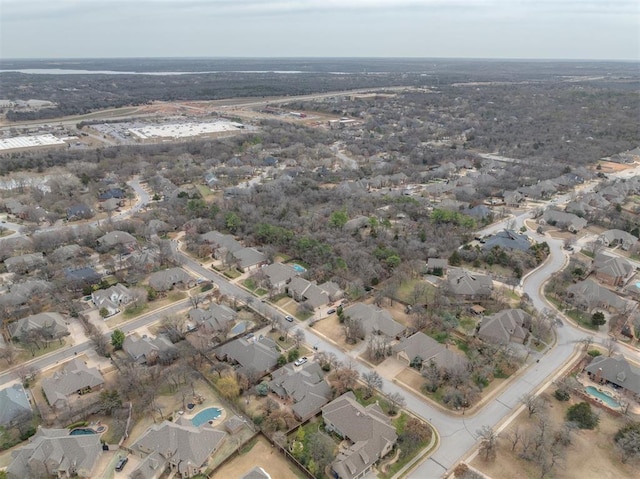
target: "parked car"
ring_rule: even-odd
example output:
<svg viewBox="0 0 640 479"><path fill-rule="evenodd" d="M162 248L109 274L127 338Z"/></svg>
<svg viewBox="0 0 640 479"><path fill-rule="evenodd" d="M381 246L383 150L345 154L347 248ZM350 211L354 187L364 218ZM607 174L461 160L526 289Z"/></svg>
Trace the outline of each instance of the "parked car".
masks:
<svg viewBox="0 0 640 479"><path fill-rule="evenodd" d="M126 457L119 459L115 467L115 471L119 472L123 470L128 461L128 458Z"/></svg>
<svg viewBox="0 0 640 479"><path fill-rule="evenodd" d="M332 308L327 311L327 315L330 315L335 313L336 311L336 309L334 308Z"/></svg>
<svg viewBox="0 0 640 479"><path fill-rule="evenodd" d="M300 366L305 363L307 362L308 358L306 357L302 357L295 361L294 364L296 366Z"/></svg>
<svg viewBox="0 0 640 479"><path fill-rule="evenodd" d="M294 320L294 318L292 316L288 315L286 317L285 315L285 320L289 322L293 322Z"/></svg>

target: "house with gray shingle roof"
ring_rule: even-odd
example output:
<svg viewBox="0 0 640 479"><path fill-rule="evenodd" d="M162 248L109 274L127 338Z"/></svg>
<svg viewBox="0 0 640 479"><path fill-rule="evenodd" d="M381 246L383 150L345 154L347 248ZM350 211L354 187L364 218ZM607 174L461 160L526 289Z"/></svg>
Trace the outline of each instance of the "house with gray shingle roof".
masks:
<svg viewBox="0 0 640 479"><path fill-rule="evenodd" d="M216 231L211 231L200 236L200 240L203 242L211 245L213 249L213 254L216 259L224 259L228 253L233 253L243 248L242 244L237 241L232 235L223 234Z"/></svg>
<svg viewBox="0 0 640 479"><path fill-rule="evenodd" d="M8 328L12 337L18 338L23 334L29 331L36 330L46 331L47 339L57 339L69 335L69 332L64 318L60 313L52 312L45 312L34 315L27 316L9 324Z"/></svg>
<svg viewBox="0 0 640 479"><path fill-rule="evenodd" d="M65 366L62 370L55 373L50 377L43 379L41 383L43 391L49 405L55 409L59 409L68 405L72 395L76 394L81 395L101 388L104 384L104 380L100 372L97 368L90 368L80 359L74 359Z"/></svg>
<svg viewBox="0 0 640 479"><path fill-rule="evenodd" d="M505 229L493 235L484 238L482 246L482 250L490 250L496 247L512 250L527 251L532 247L528 236L516 232L512 230Z"/></svg>
<svg viewBox="0 0 640 479"><path fill-rule="evenodd" d="M69 478L71 477L90 478L96 477L95 470L102 452L99 434L75 435L71 436L68 429L49 429L39 428L35 435L31 437L26 445L12 453L12 461L6 470L8 479L39 479L45 477Z"/></svg>
<svg viewBox="0 0 640 479"><path fill-rule="evenodd" d="M628 391L637 397L640 396L640 369L628 362L623 356L613 357L598 356L592 360L590 364L585 369L588 375L593 381L603 384L609 383Z"/></svg>
<svg viewBox="0 0 640 479"><path fill-rule="evenodd" d="M7 272L23 274L38 269L46 263L42 252L38 252L36 253L30 253L12 257L5 259L4 262Z"/></svg>
<svg viewBox="0 0 640 479"><path fill-rule="evenodd" d="M31 419L32 415L32 407L26 392L21 384L15 384L0 390L0 426L9 427L22 423Z"/></svg>
<svg viewBox="0 0 640 479"><path fill-rule="evenodd" d="M600 252L595 257L593 263L593 268L595 272L595 276L598 281L609 286L622 286L635 274L635 269L631 263L622 257L608 255Z"/></svg>
<svg viewBox="0 0 640 479"><path fill-rule="evenodd" d="M175 346L162 334L155 338L151 338L147 336L139 337L134 334L126 337L123 343L122 348L133 360L141 364L150 364L156 362L161 355L170 353L175 350Z"/></svg>
<svg viewBox="0 0 640 479"><path fill-rule="evenodd" d="M149 285L157 291L167 291L173 289L174 287L187 288L194 279L184 270L178 267L174 267L152 273L149 279Z"/></svg>
<svg viewBox="0 0 640 479"><path fill-rule="evenodd" d="M168 469L178 476L184 478L189 478L202 473L206 470L209 459L219 448L226 438L227 434L207 426L197 427L166 421L160 424L153 424L131 447L131 451L143 459L136 470L131 473L131 477L137 477L139 468L145 478L153 479L158 477Z"/></svg>
<svg viewBox="0 0 640 479"><path fill-rule="evenodd" d="M263 375L275 367L280 354L274 341L266 337L255 340L248 341L248 340L241 338L228 342L217 348L214 352L218 359L239 364L238 372L244 372L254 374Z"/></svg>
<svg viewBox="0 0 640 479"><path fill-rule="evenodd" d="M242 479L272 479L272 476L265 471L262 467L257 466L252 469L239 478Z"/></svg>
<svg viewBox="0 0 640 479"><path fill-rule="evenodd" d="M224 305L215 303L211 303L207 309L196 308L189 311L189 318L192 322L206 330L217 331L227 331L237 318L237 312Z"/></svg>
<svg viewBox="0 0 640 479"><path fill-rule="evenodd" d="M391 451L397 440L397 433L390 420L376 403L365 407L359 404L352 392L347 392L322 408L322 415L326 430L333 432L349 441L349 448L339 450L337 457L331 465L332 471L338 479L355 479L363 477L372 469L377 462Z"/></svg>
<svg viewBox="0 0 640 479"><path fill-rule="evenodd" d="M408 366L412 364L416 358L420 358L423 368L433 362L439 369L448 369L460 366L465 365L467 361L464 357L449 349L432 338L422 332L418 332L409 337L402 339L398 344L394 345L392 349L397 358Z"/></svg>
<svg viewBox="0 0 640 479"><path fill-rule="evenodd" d="M447 284L453 294L471 299L490 296L493 289L493 282L490 276L473 272L459 268L451 268L447 275Z"/></svg>
<svg viewBox="0 0 640 479"><path fill-rule="evenodd" d="M602 308L607 310L620 312L624 311L630 306L630 302L620 297L613 292L590 279L588 279L569 286L566 291L568 301L575 305L576 307L585 309L589 312L596 308Z"/></svg>
<svg viewBox="0 0 640 479"><path fill-rule="evenodd" d="M621 249L626 251L628 250L637 243L638 239L637 237L629 233L622 230L616 229L612 229L604 232L598 237L598 241L606 247L613 247L620 245Z"/></svg>
<svg viewBox="0 0 640 479"><path fill-rule="evenodd" d="M583 229L587 226L587 222L588 221L573 214L550 208L546 208L542 216L538 219L538 223L542 225L547 225L555 226L562 229L566 229L571 232L575 233Z"/></svg>
<svg viewBox="0 0 640 479"><path fill-rule="evenodd" d="M355 303L344 309L344 315L356 320L360 322L366 335L375 334L382 334L392 338L400 337L406 330L405 326L395 321L389 312L373 305L362 303Z"/></svg>
<svg viewBox="0 0 640 479"><path fill-rule="evenodd" d="M234 259L235 259L238 269L244 272L248 272L257 269L263 265L267 264L268 260L265 254L254 248L246 247L248 248L243 248L232 253Z"/></svg>
<svg viewBox="0 0 640 479"><path fill-rule="evenodd" d="M520 309L507 309L483 318L478 331L477 336L487 342L499 344L517 343L524 344L528 339L532 322L532 316Z"/></svg>
<svg viewBox="0 0 640 479"><path fill-rule="evenodd" d="M0 306L18 306L26 304L30 299L32 297L42 294L51 290L53 286L48 281L38 280L30 280L23 282L9 285L8 288L0 293Z"/></svg>
<svg viewBox="0 0 640 479"><path fill-rule="evenodd" d="M270 389L282 399L287 399L293 402L292 410L300 421L304 421L318 412L331 398L332 394L331 387L324 379L324 375L319 364L315 362L305 364L298 372L293 366L289 364L271 373L272 379L268 384Z"/></svg>
<svg viewBox="0 0 640 479"><path fill-rule="evenodd" d="M127 287L120 283L118 283L106 289L94 291L91 295L94 305L99 309L105 308L108 312L108 316L114 315L120 311L120 307L127 304L132 301L133 297L132 293Z"/></svg>
<svg viewBox="0 0 640 479"><path fill-rule="evenodd" d="M137 241L134 236L124 231L111 231L97 239L97 245L104 249L111 249L120 246L129 250L133 250L137 245Z"/></svg>
<svg viewBox="0 0 640 479"><path fill-rule="evenodd" d="M274 293L279 294L283 292L289 282L299 274L291 265L280 263L272 263L261 268L257 274L262 276L265 278L261 281L265 288L273 291Z"/></svg>
<svg viewBox="0 0 640 479"><path fill-rule="evenodd" d="M287 288L289 296L299 302L305 302L315 309L327 305L330 301L329 295L316 284L300 277L293 278Z"/></svg>

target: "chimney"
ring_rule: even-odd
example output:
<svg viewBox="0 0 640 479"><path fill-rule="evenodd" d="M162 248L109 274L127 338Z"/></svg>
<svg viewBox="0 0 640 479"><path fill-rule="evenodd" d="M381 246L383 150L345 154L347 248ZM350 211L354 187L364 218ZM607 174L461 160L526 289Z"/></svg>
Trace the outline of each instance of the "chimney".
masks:
<svg viewBox="0 0 640 479"><path fill-rule="evenodd" d="M601 383L602 381L602 368L598 368L598 369L594 377L594 381L598 383Z"/></svg>

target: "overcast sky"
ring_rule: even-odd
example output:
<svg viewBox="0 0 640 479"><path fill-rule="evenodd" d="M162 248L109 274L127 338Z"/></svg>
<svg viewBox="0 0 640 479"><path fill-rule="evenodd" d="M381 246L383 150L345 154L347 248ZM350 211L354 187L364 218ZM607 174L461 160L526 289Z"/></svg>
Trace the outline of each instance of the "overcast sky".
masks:
<svg viewBox="0 0 640 479"><path fill-rule="evenodd" d="M139 57L432 57L638 60L640 55L640 1L635 0L0 0L0 56L4 58Z"/></svg>

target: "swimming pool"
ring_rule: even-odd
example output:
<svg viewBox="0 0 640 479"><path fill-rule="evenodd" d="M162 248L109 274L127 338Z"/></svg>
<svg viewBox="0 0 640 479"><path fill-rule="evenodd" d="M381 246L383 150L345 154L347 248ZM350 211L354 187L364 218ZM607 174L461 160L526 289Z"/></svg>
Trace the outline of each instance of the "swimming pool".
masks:
<svg viewBox="0 0 640 479"><path fill-rule="evenodd" d="M194 426L198 427L203 424L218 418L222 413L222 409L215 407L211 407L205 409L201 411L193 417L192 422Z"/></svg>
<svg viewBox="0 0 640 479"><path fill-rule="evenodd" d="M601 400L601 401L605 403L610 407L616 409L620 407L620 404L607 394L598 390L598 389L592 386L587 386L586 389L587 394L591 395L591 396Z"/></svg>
<svg viewBox="0 0 640 479"><path fill-rule="evenodd" d="M87 435L94 434L98 433L93 429L89 428L78 428L71 430L69 434L73 436L78 435Z"/></svg>
<svg viewBox="0 0 640 479"><path fill-rule="evenodd" d="M245 332L246 331L248 322L246 321L240 321L229 331L233 334L240 334Z"/></svg>
<svg viewBox="0 0 640 479"><path fill-rule="evenodd" d="M304 267L298 264L293 264L292 266L295 271L299 273L303 273L307 271Z"/></svg>

